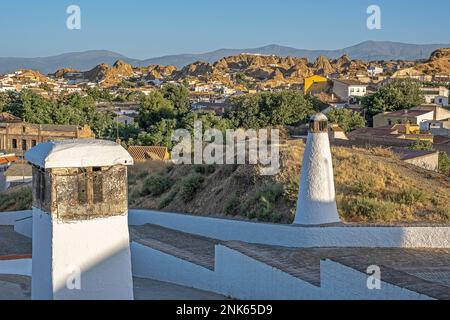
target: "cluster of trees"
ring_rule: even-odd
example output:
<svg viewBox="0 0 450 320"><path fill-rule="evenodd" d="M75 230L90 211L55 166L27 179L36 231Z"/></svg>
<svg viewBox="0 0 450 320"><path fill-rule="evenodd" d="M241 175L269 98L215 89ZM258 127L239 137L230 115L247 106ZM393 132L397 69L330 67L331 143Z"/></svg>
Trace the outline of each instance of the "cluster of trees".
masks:
<svg viewBox="0 0 450 320"><path fill-rule="evenodd" d="M232 98L230 111L225 114L225 118L230 120L232 127L252 128L255 129L279 125L296 125L306 121L310 115L314 114L317 109L315 104L315 100L298 91L288 90L272 93L259 93L251 95L245 95Z"/></svg>
<svg viewBox="0 0 450 320"><path fill-rule="evenodd" d="M198 120L202 121L205 130L212 127L224 130L230 128L229 121L210 113L194 113L190 112L189 92L185 86L169 84L160 89L153 91L149 95L142 97L140 104L138 122L132 126L121 126L121 137L125 138L127 144L158 145L172 147L172 143L171 139L173 131L179 128L187 129L193 131L194 122Z"/></svg>
<svg viewBox="0 0 450 320"><path fill-rule="evenodd" d="M83 97L77 93L66 96L62 95L53 100L47 99L38 94L28 90L24 90L20 93L4 93L0 95L0 112L8 112L16 116L29 123L44 124L73 125L90 125L98 138L110 138L113 134L115 125L113 114L97 111L94 103L94 99L90 96Z"/></svg>
<svg viewBox="0 0 450 320"><path fill-rule="evenodd" d="M334 109L327 113L328 119L330 123L337 123L342 130L346 133L353 131L360 128L364 128L366 125L366 120L360 114L348 109Z"/></svg>
<svg viewBox="0 0 450 320"><path fill-rule="evenodd" d="M140 104L138 121L134 124L126 126L114 123L115 114L97 111L95 103L115 100L107 90L98 88L91 88L87 90L87 96L82 96L77 93L69 95L61 95L56 99L50 100L30 91L24 90L20 94L10 93L0 95L0 111L6 111L28 122L40 124L63 124L82 125L87 124L91 126L97 137L107 139L115 139L118 128L120 137L126 145L158 145L172 147L171 137L174 130L182 128L194 131L194 121L201 121L204 129L214 128L224 131L228 129L245 128L256 129L280 125L289 125L293 126L306 122L310 115L314 114L318 109L316 100L298 91L288 90L272 93L260 93L252 95L244 95L232 98L230 102L231 106L230 110L221 118L210 112L200 113L190 111L189 92L185 86L172 84L168 84L159 90L155 90L148 95L132 96L133 100L140 99ZM330 113L330 121L337 122L346 132L364 126L364 120L357 114L347 110L337 110Z"/></svg>
<svg viewBox="0 0 450 320"><path fill-rule="evenodd" d="M367 96L362 99L362 104L368 118L370 118L377 114L384 112L388 112L412 108L424 103L425 101L420 89L421 83L418 81L411 79L396 79L381 88L375 94Z"/></svg>

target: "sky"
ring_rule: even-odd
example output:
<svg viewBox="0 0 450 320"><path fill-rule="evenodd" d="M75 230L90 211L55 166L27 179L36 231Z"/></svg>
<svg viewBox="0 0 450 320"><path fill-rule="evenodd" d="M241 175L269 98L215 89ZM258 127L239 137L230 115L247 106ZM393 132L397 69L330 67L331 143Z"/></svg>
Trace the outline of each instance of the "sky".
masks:
<svg viewBox="0 0 450 320"><path fill-rule="evenodd" d="M421 44L450 43L450 0L409 1L405 0L322 0L318 1L292 0L72 0L0 0L0 57L40 57L85 50L110 50L132 58L143 59L172 54L208 52L222 48L244 49L276 44L294 47L300 49L340 49L368 40L382 40ZM69 5L79 5L81 12L81 30L69 30L65 24L69 16L66 12ZM366 22L369 16L366 11L370 5L378 5L381 10L381 30L368 30Z"/></svg>

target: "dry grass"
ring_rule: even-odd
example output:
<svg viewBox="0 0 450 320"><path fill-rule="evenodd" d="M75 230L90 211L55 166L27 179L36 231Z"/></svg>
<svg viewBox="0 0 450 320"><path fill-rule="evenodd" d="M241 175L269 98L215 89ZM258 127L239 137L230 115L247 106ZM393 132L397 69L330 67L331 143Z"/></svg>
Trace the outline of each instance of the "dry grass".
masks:
<svg viewBox="0 0 450 320"><path fill-rule="evenodd" d="M288 142L281 147L281 159L282 171L275 177L263 177L258 174L258 167L254 166L229 165L223 166L172 166L138 165L130 170L130 178L144 176L130 186L130 206L138 208L148 208L202 215L227 216L253 220L286 223L292 222L297 199L299 178L304 148L303 142L297 140ZM363 223L412 222L450 222L450 179L442 175L424 170L402 162L391 151L381 148L368 149L332 147L338 208L342 219L347 222ZM150 175L167 175L173 185L159 197L140 196L143 180ZM193 175L200 175L203 179L196 179L195 190L186 197L181 196L186 179Z"/></svg>

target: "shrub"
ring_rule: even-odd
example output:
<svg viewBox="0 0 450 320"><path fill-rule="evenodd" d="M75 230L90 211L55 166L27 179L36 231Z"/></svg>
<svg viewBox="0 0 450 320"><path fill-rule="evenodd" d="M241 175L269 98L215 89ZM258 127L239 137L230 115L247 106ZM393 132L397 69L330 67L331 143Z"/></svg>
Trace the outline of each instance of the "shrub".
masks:
<svg viewBox="0 0 450 320"><path fill-rule="evenodd" d="M443 174L449 176L450 176L450 157L447 153L443 152L440 152L439 157L439 171Z"/></svg>
<svg viewBox="0 0 450 320"><path fill-rule="evenodd" d="M266 184L261 187L257 190L257 197L261 199L263 198L267 200L270 203L276 203L283 194L284 190L283 185L277 183L275 184Z"/></svg>
<svg viewBox="0 0 450 320"><path fill-rule="evenodd" d="M413 143L409 144L407 148L413 150L434 151L433 150L433 143L429 141L424 141L418 140Z"/></svg>
<svg viewBox="0 0 450 320"><path fill-rule="evenodd" d="M354 194L365 197L369 197L372 198L376 196L375 184L374 180L370 179L366 180L361 180L357 181L353 184L351 188Z"/></svg>
<svg viewBox="0 0 450 320"><path fill-rule="evenodd" d="M128 184L131 185L136 185L137 181L137 177L135 175L131 174L129 174L128 177Z"/></svg>
<svg viewBox="0 0 450 320"><path fill-rule="evenodd" d="M442 218L445 220L449 221L450 219L450 208L446 206L442 206L437 209L437 214Z"/></svg>
<svg viewBox="0 0 450 320"><path fill-rule="evenodd" d="M178 192L178 190L176 189L174 190L173 190L164 198L158 203L157 208L160 210L166 208L175 198Z"/></svg>
<svg viewBox="0 0 450 320"><path fill-rule="evenodd" d="M136 201L140 196L140 192L136 191L134 191L130 194L129 198L129 202L130 204L134 204Z"/></svg>
<svg viewBox="0 0 450 320"><path fill-rule="evenodd" d="M158 196L162 194L169 189L172 184L172 181L169 176L165 175L161 175L157 176L152 176L145 180L143 187L141 191L141 195L144 196L149 195L154 196Z"/></svg>
<svg viewBox="0 0 450 320"><path fill-rule="evenodd" d="M281 220L281 216L273 213L273 209L278 200L283 196L284 190L283 186L277 183L275 184L266 184L259 188L254 196L249 198L241 205L239 210L242 216L246 216L250 219L256 218L260 221L267 222L276 222Z"/></svg>
<svg viewBox="0 0 450 320"><path fill-rule="evenodd" d="M398 203L408 205L413 205L417 203L425 201L427 199L427 195L423 192L415 188L411 187L407 187L407 188L402 189L399 194L396 195L395 200Z"/></svg>
<svg viewBox="0 0 450 320"><path fill-rule="evenodd" d="M365 197L358 197L347 201L343 200L342 207L345 216L352 218L362 218L367 221L372 222L382 222L391 221L396 218L396 208L394 203L390 202L382 201Z"/></svg>
<svg viewBox="0 0 450 320"><path fill-rule="evenodd" d="M236 196L238 195L233 195L231 198L227 199L224 205L224 212L226 215L230 215L234 216L238 214L240 210L240 202L238 197Z"/></svg>
<svg viewBox="0 0 450 320"><path fill-rule="evenodd" d="M145 171L143 171L137 174L137 179L140 179L138 180L146 178L149 174L149 172Z"/></svg>
<svg viewBox="0 0 450 320"><path fill-rule="evenodd" d="M209 175L214 173L216 169L214 165L195 165L194 167L194 171L197 173L205 175Z"/></svg>
<svg viewBox="0 0 450 320"><path fill-rule="evenodd" d="M0 211L15 211L26 210L31 208L32 200L32 192L31 188L23 188L13 192L8 193L0 194Z"/></svg>
<svg viewBox="0 0 450 320"><path fill-rule="evenodd" d="M197 191L200 187L204 181L204 177L199 174L192 174L186 178L181 182L180 193L180 195L182 199L185 203L192 201Z"/></svg>

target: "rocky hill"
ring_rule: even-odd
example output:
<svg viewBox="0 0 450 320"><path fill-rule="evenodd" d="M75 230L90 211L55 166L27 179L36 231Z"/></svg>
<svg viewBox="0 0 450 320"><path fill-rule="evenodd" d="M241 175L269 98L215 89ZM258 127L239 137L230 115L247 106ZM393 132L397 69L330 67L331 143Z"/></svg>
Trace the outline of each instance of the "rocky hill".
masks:
<svg viewBox="0 0 450 320"><path fill-rule="evenodd" d="M419 73L423 73L431 75L438 73L450 74L450 48L444 48L436 50L432 53L429 59L422 63L416 64L407 68L402 69L395 74L395 76L413 75Z"/></svg>
<svg viewBox="0 0 450 320"><path fill-rule="evenodd" d="M189 80L195 80L206 83L217 82L241 90L247 88L271 88L289 84L300 84L304 82L304 78L317 74L326 76L337 73L341 76L355 78L358 73L365 72L370 65L381 65L389 72L395 72L395 76L413 75L419 73L433 74L442 72L450 74L450 49L439 49L434 52L428 60L418 62L401 60L380 61L366 62L362 60L353 60L345 54L338 58L331 60L324 56L320 56L312 63L307 58L289 57L283 57L272 55L250 54L240 54L223 58L213 64L203 61L198 61L187 65L179 70L174 66L151 65L144 67L134 67L122 60L116 61L112 67L106 64L101 64L90 70L82 73L84 77L90 81L99 83L106 88L119 84L123 79L134 76L137 72L146 74L146 78L150 80L164 78L178 81ZM57 71L53 76L64 77L69 72L76 72L74 68L66 68Z"/></svg>

